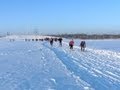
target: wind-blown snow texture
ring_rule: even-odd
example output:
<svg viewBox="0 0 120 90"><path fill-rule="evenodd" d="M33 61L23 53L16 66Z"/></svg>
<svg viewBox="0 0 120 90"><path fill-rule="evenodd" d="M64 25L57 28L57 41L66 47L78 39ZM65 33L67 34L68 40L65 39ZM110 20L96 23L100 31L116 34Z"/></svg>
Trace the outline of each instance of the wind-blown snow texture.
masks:
<svg viewBox="0 0 120 90"><path fill-rule="evenodd" d="M58 42L54 43L53 47L49 46L49 42L43 41L45 42L30 42L18 41L12 42L1 40L0 43L0 90L120 90L120 47L119 49L120 44L120 40L96 40L98 41L92 40L88 40L87 42L87 46L88 46L85 52L81 52L79 46L78 48L79 42L79 40L76 40L76 45L73 50L69 50L68 44L68 40L65 40L62 47L59 46Z"/></svg>

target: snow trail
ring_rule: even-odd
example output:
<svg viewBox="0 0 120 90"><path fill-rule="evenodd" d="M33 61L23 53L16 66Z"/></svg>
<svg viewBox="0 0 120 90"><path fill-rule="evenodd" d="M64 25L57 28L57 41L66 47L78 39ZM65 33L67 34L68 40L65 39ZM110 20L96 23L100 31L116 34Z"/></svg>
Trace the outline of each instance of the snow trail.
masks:
<svg viewBox="0 0 120 90"><path fill-rule="evenodd" d="M86 52L80 52L80 48L79 50L76 46L74 51L70 51L66 45L66 44L61 48L56 45L53 45L56 47L54 48L49 47L47 44L44 44L44 45L55 53L58 58L62 61L65 66L66 64L67 69L71 71L72 72L77 76L79 76L79 78L83 80L89 84L96 90L119 90L120 86L120 74L119 65L120 61L117 60L120 60L118 55L113 53L112 51L112 53L105 51L101 51L105 53L102 53L101 55L100 51L88 49L88 51ZM117 55L117 57L113 56L116 55ZM116 64L118 65L113 65ZM112 60L111 58L112 56ZM113 61L115 62L112 62Z"/></svg>
<svg viewBox="0 0 120 90"><path fill-rule="evenodd" d="M13 42L3 41L1 42L0 43L0 90L119 90L120 88L120 53L106 50L87 48L86 52L81 52L79 47L75 46L73 50L69 50L68 44L67 42L63 42L63 47L59 47L58 42L54 43L53 47L50 46L48 42L27 42L19 41Z"/></svg>
<svg viewBox="0 0 120 90"><path fill-rule="evenodd" d="M6 54L1 54L0 63L0 90L75 90L84 90L89 86L84 81L80 81L77 77L72 75L72 73L67 70L67 69L59 59L54 52L47 48L43 46L41 42L12 42L14 43L6 42L2 43L5 44L10 44L6 46L2 45L0 45L4 48L0 48L1 52L0 53L8 53ZM3 70L1 69L4 68Z"/></svg>

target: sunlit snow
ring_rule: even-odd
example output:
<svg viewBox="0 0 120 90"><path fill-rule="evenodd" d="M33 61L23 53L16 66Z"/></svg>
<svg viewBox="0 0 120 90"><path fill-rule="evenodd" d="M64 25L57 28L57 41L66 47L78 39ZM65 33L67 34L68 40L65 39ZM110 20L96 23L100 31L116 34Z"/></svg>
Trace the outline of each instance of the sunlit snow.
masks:
<svg viewBox="0 0 120 90"><path fill-rule="evenodd" d="M34 36L10 36L12 37L1 38L0 41L0 90L120 90L120 40L86 40L87 46L85 52L81 52L80 49L79 44L81 40L75 40L75 43L74 50L70 50L68 44L69 40L65 39L63 41L63 46L61 47L59 46L59 42L54 42L53 47L49 45L49 41L28 41L26 42L22 39L26 38L30 38L29 39L36 37ZM10 42L9 39L12 39L15 38L15 41ZM43 38L43 36L39 37L36 38Z"/></svg>

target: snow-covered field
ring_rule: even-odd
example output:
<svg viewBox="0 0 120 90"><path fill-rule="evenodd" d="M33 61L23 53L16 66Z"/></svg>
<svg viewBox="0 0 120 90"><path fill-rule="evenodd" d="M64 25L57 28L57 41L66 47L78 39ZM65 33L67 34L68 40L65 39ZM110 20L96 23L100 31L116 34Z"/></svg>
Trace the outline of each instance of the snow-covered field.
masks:
<svg viewBox="0 0 120 90"><path fill-rule="evenodd" d="M85 52L81 52L79 46L78 47L80 40L76 40L74 50L70 50L68 46L68 41L70 40L64 40L62 48L57 41L54 44L52 48L49 44L50 43L45 41L41 42L33 42L17 41L11 42L4 40L1 39L0 42L0 90L120 90L120 40L87 40L87 48Z"/></svg>

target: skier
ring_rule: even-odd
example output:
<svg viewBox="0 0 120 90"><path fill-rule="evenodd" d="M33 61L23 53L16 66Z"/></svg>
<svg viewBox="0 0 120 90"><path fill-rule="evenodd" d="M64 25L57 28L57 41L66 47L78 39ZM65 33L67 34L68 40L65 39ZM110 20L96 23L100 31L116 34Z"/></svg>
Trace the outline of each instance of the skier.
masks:
<svg viewBox="0 0 120 90"><path fill-rule="evenodd" d="M73 38L69 43L70 49L73 49L74 43Z"/></svg>
<svg viewBox="0 0 120 90"><path fill-rule="evenodd" d="M59 41L59 45L62 46L62 40L64 39L60 38L57 40Z"/></svg>
<svg viewBox="0 0 120 90"><path fill-rule="evenodd" d="M81 49L81 51L85 51L86 43L85 41L81 41L80 45Z"/></svg>
<svg viewBox="0 0 120 90"><path fill-rule="evenodd" d="M51 38L50 41L50 45L53 46L53 38Z"/></svg>

